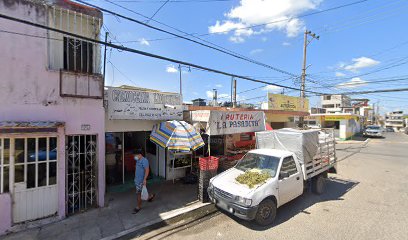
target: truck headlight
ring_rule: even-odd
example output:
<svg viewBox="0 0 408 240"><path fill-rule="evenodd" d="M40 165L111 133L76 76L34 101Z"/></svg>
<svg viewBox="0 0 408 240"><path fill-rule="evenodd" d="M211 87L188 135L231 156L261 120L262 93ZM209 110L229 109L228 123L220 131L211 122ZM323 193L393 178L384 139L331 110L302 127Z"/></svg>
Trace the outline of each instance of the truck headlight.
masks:
<svg viewBox="0 0 408 240"><path fill-rule="evenodd" d="M213 185L210 181L208 188L208 191L212 193L213 193Z"/></svg>
<svg viewBox="0 0 408 240"><path fill-rule="evenodd" d="M252 201L253 200L249 199L243 197L238 196L237 195L235 199L237 203L248 207L251 206L252 202Z"/></svg>

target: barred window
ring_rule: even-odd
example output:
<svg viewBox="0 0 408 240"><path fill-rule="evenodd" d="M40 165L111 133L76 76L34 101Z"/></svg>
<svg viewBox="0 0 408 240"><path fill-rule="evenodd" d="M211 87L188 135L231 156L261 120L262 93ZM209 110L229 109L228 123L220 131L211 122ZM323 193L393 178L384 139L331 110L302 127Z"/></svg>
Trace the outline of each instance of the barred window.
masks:
<svg viewBox="0 0 408 240"><path fill-rule="evenodd" d="M88 42L67 37L64 37L64 45L63 43L64 51L64 65L63 69L69 71L79 72L84 73L89 73L89 74L93 73L93 44Z"/></svg>
<svg viewBox="0 0 408 240"><path fill-rule="evenodd" d="M57 183L57 149L57 137L41 137L37 138L15 138L15 174L14 179L15 183L20 183L25 182L27 189L53 185Z"/></svg>

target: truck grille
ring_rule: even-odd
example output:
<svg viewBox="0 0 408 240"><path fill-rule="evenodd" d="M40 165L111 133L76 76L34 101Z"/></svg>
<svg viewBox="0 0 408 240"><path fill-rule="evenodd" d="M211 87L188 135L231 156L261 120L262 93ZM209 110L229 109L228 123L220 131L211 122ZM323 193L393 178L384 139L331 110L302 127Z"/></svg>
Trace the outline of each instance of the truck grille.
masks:
<svg viewBox="0 0 408 240"><path fill-rule="evenodd" d="M233 195L220 189L215 187L214 190L215 195L219 196L225 199L229 199L231 200L233 199Z"/></svg>

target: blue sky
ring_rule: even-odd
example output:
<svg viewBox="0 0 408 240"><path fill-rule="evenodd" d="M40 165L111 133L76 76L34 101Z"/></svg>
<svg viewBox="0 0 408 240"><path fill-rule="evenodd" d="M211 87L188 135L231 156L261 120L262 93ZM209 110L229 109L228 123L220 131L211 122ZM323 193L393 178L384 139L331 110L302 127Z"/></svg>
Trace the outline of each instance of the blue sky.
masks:
<svg viewBox="0 0 408 240"><path fill-rule="evenodd" d="M340 1L328 0L245 0L203 1L195 2L170 0L157 14L153 19L188 33L210 34L201 38L253 59L298 75L301 73L303 40L303 32L305 27L320 36L320 40L314 40L308 47L308 77L307 88L315 91L329 93L408 87L408 80L374 83L366 82L393 79L408 78L408 36L405 29L408 22L408 1L396 0L370 0L347 7L306 17L296 17L354 2L355 0ZM181 39L155 40L171 37L165 34L108 14L104 14L104 24L111 34L111 40L133 48L209 67L295 87L299 87L299 81L281 73L244 61ZM174 92L179 91L179 75L175 64L113 49L108 51L107 78L107 85L119 86L123 84ZM219 94L227 100L230 93L230 78L222 75L184 68L183 77L183 97L185 102L198 97L208 99L212 96L206 92L216 88ZM382 112L400 109L408 111L408 92L395 92L352 96L371 99L371 103L379 102ZM124 1L110 0L120 5L147 16L151 17L163 3L156 0ZM245 102L257 103L266 99L266 91L279 92L283 90L273 88L267 89L259 89L239 94L239 99ZM112 4L105 0L89 0L89 2L127 16L144 21L143 17ZM238 92L262 86L262 84L238 80ZM287 18L291 20L245 30L241 28ZM151 20L149 24L174 32L178 32ZM318 97L310 97L312 107L319 104ZM299 96L298 91L286 91L288 95Z"/></svg>

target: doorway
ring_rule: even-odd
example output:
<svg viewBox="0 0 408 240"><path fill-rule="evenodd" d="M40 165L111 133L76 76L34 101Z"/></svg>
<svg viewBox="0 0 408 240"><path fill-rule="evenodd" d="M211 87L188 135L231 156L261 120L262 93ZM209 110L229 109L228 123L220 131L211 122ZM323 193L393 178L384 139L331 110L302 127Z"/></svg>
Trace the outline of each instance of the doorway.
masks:
<svg viewBox="0 0 408 240"><path fill-rule="evenodd" d="M67 186L66 184L67 208L67 214L73 214L91 208L96 207L97 202L96 191L96 186L97 176L96 172L97 168L97 135L71 135L67 136L66 145L66 151L67 173L66 178Z"/></svg>
<svg viewBox="0 0 408 240"><path fill-rule="evenodd" d="M58 149L56 136L33 136L26 136L6 138L0 138L0 193L7 192L11 192L13 215L13 223L19 223L31 220L35 220L57 214L58 208L58 196L57 173Z"/></svg>

